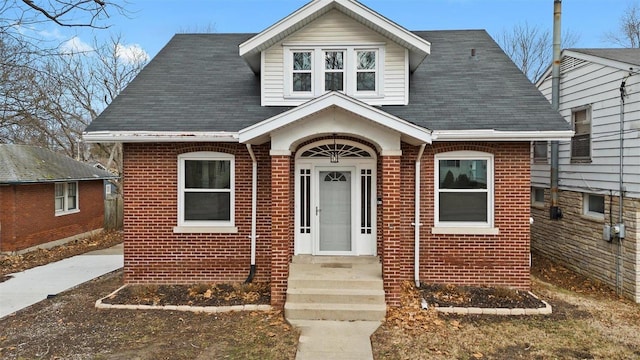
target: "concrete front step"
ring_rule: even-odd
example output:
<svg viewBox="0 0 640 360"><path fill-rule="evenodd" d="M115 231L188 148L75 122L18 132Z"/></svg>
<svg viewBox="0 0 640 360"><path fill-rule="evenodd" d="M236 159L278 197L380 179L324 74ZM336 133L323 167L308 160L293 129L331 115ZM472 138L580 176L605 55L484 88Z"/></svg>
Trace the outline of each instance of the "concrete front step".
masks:
<svg viewBox="0 0 640 360"><path fill-rule="evenodd" d="M294 260L289 269L287 300L285 304L285 317L290 320L325 320L348 321L383 321L386 313L386 307L382 276L381 265L377 257L325 257L295 256Z"/></svg>
<svg viewBox="0 0 640 360"><path fill-rule="evenodd" d="M325 264L329 263L344 264L380 264L380 259L376 256L324 256L302 255L297 255L292 257L292 263L297 264Z"/></svg>
<svg viewBox="0 0 640 360"><path fill-rule="evenodd" d="M287 292L287 302L298 303L333 303L356 304L385 304L385 294L383 289L356 289L358 288L342 289L312 288L290 288Z"/></svg>
<svg viewBox="0 0 640 360"><path fill-rule="evenodd" d="M333 303L294 303L287 301L285 305L285 317L289 320L321 320L344 321L384 321L386 313L386 304L355 304Z"/></svg>

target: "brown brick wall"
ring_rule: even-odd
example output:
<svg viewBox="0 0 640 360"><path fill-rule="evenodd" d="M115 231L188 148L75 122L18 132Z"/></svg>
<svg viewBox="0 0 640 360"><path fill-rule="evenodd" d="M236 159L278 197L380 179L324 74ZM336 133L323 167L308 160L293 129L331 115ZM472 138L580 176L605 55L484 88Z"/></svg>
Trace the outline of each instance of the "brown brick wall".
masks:
<svg viewBox="0 0 640 360"><path fill-rule="evenodd" d="M271 279L271 303L275 306L283 306L285 302L289 264L291 259L293 242L294 235L293 230L294 225L292 217L293 211L293 190L292 179L294 179L292 168L291 156L273 156L271 159L272 176L271 180L272 198L271 218L272 230L271 236L272 242L272 257L271 264L272 268Z"/></svg>
<svg viewBox="0 0 640 360"><path fill-rule="evenodd" d="M530 289L530 269L529 265L530 253L530 166L529 143L437 143L426 149L422 159L421 200L421 212L423 226L421 230L420 281L428 283L448 283L460 285L475 285L504 286L523 289ZM494 154L495 173L495 225L499 230L499 235L436 235L431 233L431 229L434 225L434 157L436 153L464 150L488 152ZM415 155L403 157L403 185L404 210L412 207L413 173L411 165L415 160ZM403 224L403 233L408 235L413 232L411 214L405 214ZM406 279L413 279L412 269L408 265L402 276ZM413 256L413 249L406 246L406 257ZM411 154L406 149L405 154Z"/></svg>
<svg viewBox="0 0 640 360"><path fill-rule="evenodd" d="M125 149L125 281L129 283L179 283L241 281L246 278L250 261L250 247L251 161L245 146L236 144L126 144ZM525 143L475 144L450 143L427 147L422 162L422 189L421 280L425 282L505 286L529 289L529 145ZM500 231L498 236L468 236L432 235L430 230L433 225L433 170L435 153L456 150L486 151L495 155L495 222ZM236 158L236 225L239 229L239 234L174 234L172 230L177 223L177 159L179 154L194 151L214 151L234 154ZM270 280L272 284L272 305L283 306L285 299L289 263L293 254L294 164L291 156L269 156L269 144L254 148L259 159L259 174L257 280ZM414 166L418 148L403 143L403 157L387 156L378 158L378 193L384 203L378 207L378 252L382 259L387 300L390 305L398 305L401 281L413 280L413 226Z"/></svg>
<svg viewBox="0 0 640 360"><path fill-rule="evenodd" d="M124 159L124 183L125 282L167 284L228 281L237 282L246 280L250 267L251 202L252 162L246 146L238 144L180 144L170 143L166 144L125 144ZM177 225L177 173L178 155L197 151L210 151L226 153L235 155L235 224L238 229L238 234L175 234L172 229ZM270 279L271 264L271 178L270 159L267 146L253 147L258 160L258 189L256 281L266 281Z"/></svg>
<svg viewBox="0 0 640 360"><path fill-rule="evenodd" d="M54 183L4 186L0 187L0 212L0 251L5 252L17 251L102 228L104 211L103 184L102 180L78 182L79 200L79 212L55 217L54 192Z"/></svg>
<svg viewBox="0 0 640 360"><path fill-rule="evenodd" d="M602 237L604 224L619 223L618 214L619 196L605 195L605 215L603 219L596 219L583 215L583 193L563 190L558 193L558 204L563 213L563 218L559 220L549 220L550 194L548 188L545 192L545 207L531 207L532 215L535 219L532 229L532 250L541 254L575 271L608 284L613 288L621 288L624 295L640 303L640 234L638 230L640 219L640 199L625 198L624 203L624 220L626 227L626 235L620 249L617 240L610 242L604 241Z"/></svg>

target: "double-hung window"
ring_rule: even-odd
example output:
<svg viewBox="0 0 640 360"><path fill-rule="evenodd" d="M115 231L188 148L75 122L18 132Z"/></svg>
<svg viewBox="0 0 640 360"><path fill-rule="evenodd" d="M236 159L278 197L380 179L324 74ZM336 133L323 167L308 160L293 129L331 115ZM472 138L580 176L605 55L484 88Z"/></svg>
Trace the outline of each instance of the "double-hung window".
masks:
<svg viewBox="0 0 640 360"><path fill-rule="evenodd" d="M345 67L344 51L332 51L324 51L325 67L325 91L345 91Z"/></svg>
<svg viewBox="0 0 640 360"><path fill-rule="evenodd" d="M179 155L178 174L179 191L178 196L178 210L179 218L178 222L180 227L234 227L234 156L228 154L212 152L198 152Z"/></svg>
<svg viewBox="0 0 640 360"><path fill-rule="evenodd" d="M313 90L313 52L309 51L296 51L292 53L293 62L292 60L292 92L295 93L310 94Z"/></svg>
<svg viewBox="0 0 640 360"><path fill-rule="evenodd" d="M65 183L55 183L54 197L55 197L54 204L55 202L55 211L56 215L63 215L69 213L77 212L79 210L78 203L78 182L67 182Z"/></svg>
<svg viewBox="0 0 640 360"><path fill-rule="evenodd" d="M435 162L435 232L440 228L445 228L455 233L456 229L463 231L473 228L480 229L480 233L492 233L486 229L493 229L493 192L494 184L493 155L487 153L467 151L456 151L436 155Z"/></svg>
<svg viewBox="0 0 640 360"><path fill-rule="evenodd" d="M575 134L571 141L571 161L588 161L591 157L591 112L589 107L581 108L572 111L572 121Z"/></svg>
<svg viewBox="0 0 640 360"><path fill-rule="evenodd" d="M357 92L368 92L375 93L377 89L377 68L378 70L377 62L378 54L377 50L357 50L356 55L357 62L356 69L356 88Z"/></svg>

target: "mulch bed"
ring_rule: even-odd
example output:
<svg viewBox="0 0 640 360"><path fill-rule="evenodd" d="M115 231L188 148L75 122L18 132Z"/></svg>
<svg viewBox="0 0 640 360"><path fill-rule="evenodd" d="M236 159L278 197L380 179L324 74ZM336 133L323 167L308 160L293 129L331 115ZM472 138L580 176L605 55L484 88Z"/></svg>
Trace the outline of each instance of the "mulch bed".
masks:
<svg viewBox="0 0 640 360"><path fill-rule="evenodd" d="M167 305L208 306L228 306L253 304L258 305L270 305L270 288L269 283L256 282L248 284L228 284L224 283L218 284L174 285L131 285L122 289L115 294L102 300L102 303L124 305L149 305L162 306Z"/></svg>
<svg viewBox="0 0 640 360"><path fill-rule="evenodd" d="M511 309L522 308L544 308L545 304L540 300L533 296L529 292L513 289L503 288L460 286L436 284L421 284L419 290L422 296L429 305L441 307L466 307L489 308L507 308Z"/></svg>

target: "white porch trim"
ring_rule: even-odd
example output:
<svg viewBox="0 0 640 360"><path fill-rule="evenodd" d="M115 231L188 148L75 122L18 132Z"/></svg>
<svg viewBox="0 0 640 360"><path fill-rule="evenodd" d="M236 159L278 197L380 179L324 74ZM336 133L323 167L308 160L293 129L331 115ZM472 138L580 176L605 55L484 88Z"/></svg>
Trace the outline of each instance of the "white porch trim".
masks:
<svg viewBox="0 0 640 360"><path fill-rule="evenodd" d="M272 135L279 130L290 131L293 124L328 109L341 109L353 114L354 117L369 120L382 129L392 130L392 132L398 134L398 139L413 145L432 144L431 130L417 126L397 117L338 92L331 92L312 100L304 104L239 131L239 142L257 145L272 140ZM343 133L337 126L345 130L353 124L342 124L338 122L331 122L331 128L322 129L323 124L313 124L319 128L305 131L312 131L316 136L320 133ZM286 140L287 144L282 143L275 145L272 141L272 153L283 154L287 151L291 151L294 144L291 140ZM377 150L388 156L390 151L397 155L400 148L399 142L384 147L382 139ZM390 136L380 133L379 138ZM371 134L367 133L367 138L372 138Z"/></svg>

